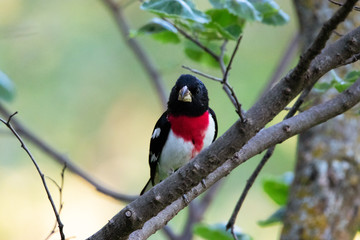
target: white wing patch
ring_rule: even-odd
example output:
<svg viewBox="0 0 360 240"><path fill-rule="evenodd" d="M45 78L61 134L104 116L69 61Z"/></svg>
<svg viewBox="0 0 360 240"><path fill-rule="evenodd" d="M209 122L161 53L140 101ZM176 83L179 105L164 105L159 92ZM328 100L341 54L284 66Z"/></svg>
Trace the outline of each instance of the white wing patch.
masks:
<svg viewBox="0 0 360 240"><path fill-rule="evenodd" d="M154 139L158 137L159 137L160 133L161 133L161 129L160 128L156 128L153 133L151 138Z"/></svg>
<svg viewBox="0 0 360 240"><path fill-rule="evenodd" d="M150 161L152 162L156 162L158 158L155 154L151 152L150 154L151 156Z"/></svg>
<svg viewBox="0 0 360 240"><path fill-rule="evenodd" d="M205 136L203 140L203 149L211 144L213 140L215 132L215 122L213 118L212 118L210 114L209 115L209 124L207 129L205 133Z"/></svg>

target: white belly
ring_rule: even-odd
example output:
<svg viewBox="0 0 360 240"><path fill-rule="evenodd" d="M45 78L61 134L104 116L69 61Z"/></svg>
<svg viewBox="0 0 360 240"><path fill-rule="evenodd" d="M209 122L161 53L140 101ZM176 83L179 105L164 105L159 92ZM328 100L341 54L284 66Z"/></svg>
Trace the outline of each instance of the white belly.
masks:
<svg viewBox="0 0 360 240"><path fill-rule="evenodd" d="M193 143L188 141L184 141L182 138L178 137L174 134L172 130L170 130L167 142L164 146L162 152L160 156L160 163L158 168L160 181L166 178L176 170L187 163L191 158L194 147Z"/></svg>

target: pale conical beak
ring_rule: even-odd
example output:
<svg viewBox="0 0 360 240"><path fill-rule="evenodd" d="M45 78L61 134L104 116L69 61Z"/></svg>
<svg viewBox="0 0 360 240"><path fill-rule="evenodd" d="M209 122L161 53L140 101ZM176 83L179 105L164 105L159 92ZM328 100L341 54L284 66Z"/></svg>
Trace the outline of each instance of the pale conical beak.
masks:
<svg viewBox="0 0 360 240"><path fill-rule="evenodd" d="M188 102L192 102L192 97L191 93L188 88L189 87L185 86L179 91L178 99L179 101Z"/></svg>

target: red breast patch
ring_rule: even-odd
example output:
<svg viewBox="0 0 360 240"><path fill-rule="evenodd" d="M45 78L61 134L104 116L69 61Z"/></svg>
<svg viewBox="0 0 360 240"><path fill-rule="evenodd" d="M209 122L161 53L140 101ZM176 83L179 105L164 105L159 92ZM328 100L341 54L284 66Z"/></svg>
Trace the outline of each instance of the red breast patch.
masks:
<svg viewBox="0 0 360 240"><path fill-rule="evenodd" d="M209 114L207 110L203 115L196 117L182 116L178 116L168 115L168 119L171 124L171 128L175 135L182 137L185 141L189 141L193 143L194 147L193 155L194 155L201 151L203 146L203 140L205 135L205 131L207 130L209 123Z"/></svg>

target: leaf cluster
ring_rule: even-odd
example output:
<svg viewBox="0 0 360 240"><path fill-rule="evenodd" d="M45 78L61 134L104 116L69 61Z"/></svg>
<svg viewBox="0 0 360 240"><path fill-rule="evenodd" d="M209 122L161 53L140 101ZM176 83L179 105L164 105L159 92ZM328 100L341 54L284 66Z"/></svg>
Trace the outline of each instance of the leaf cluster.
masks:
<svg viewBox="0 0 360 240"><path fill-rule="evenodd" d="M212 8L202 11L197 8L192 0L150 0L141 4L141 9L152 13L158 16L131 34L134 36L145 34L149 34L155 39L164 43L171 43L176 44L181 42L181 39L179 30L183 31L217 54L220 54L220 44L224 41L234 41L238 39L243 32L246 22L260 22L266 24L277 26L287 23L289 19L288 15L282 10L274 0L209 0ZM188 40L184 41L185 53L189 58L197 62L206 63L211 66L218 66L208 53L204 52L200 47Z"/></svg>
<svg viewBox="0 0 360 240"><path fill-rule="evenodd" d="M340 78L335 72L336 71L331 71L332 76L333 74L333 79L329 82L323 82L315 84L314 89L315 89L320 92L325 92L331 88L335 88L338 92L342 92L344 91L352 85L360 76L360 71L352 71L347 73L344 78Z"/></svg>

